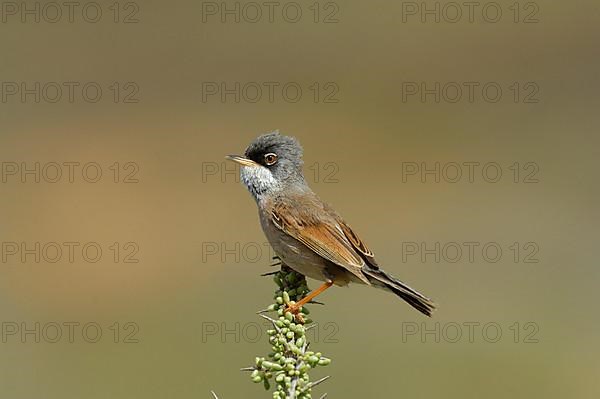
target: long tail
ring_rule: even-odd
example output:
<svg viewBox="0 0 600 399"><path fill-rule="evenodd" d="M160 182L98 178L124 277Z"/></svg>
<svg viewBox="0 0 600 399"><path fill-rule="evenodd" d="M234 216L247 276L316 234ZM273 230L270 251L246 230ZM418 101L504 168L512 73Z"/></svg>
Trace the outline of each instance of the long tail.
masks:
<svg viewBox="0 0 600 399"><path fill-rule="evenodd" d="M388 274L380 269L372 269L367 266L362 269L363 272L374 285L390 290L420 312L430 317L435 309L435 305L433 301Z"/></svg>

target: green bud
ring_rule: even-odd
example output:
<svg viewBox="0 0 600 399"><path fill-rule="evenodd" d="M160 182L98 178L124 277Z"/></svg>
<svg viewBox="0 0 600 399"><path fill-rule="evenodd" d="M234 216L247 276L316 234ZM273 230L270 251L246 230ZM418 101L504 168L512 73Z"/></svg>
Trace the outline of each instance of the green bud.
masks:
<svg viewBox="0 0 600 399"><path fill-rule="evenodd" d="M258 383L262 381L262 377L260 375L256 375L258 376L252 377L252 381L255 383Z"/></svg>
<svg viewBox="0 0 600 399"><path fill-rule="evenodd" d="M266 369L270 369L273 365L275 363L273 363L269 361L263 361L262 366Z"/></svg>
<svg viewBox="0 0 600 399"><path fill-rule="evenodd" d="M318 362L318 364L322 366L326 366L330 364L331 363L331 359L327 358L321 358Z"/></svg>
<svg viewBox="0 0 600 399"><path fill-rule="evenodd" d="M290 302L290 297L288 293L289 292L284 291L283 294L283 301L286 305L287 304Z"/></svg>
<svg viewBox="0 0 600 399"><path fill-rule="evenodd" d="M276 371L281 371L283 370L283 366L279 365L281 364L276 363L272 365L274 366L269 370Z"/></svg>
<svg viewBox="0 0 600 399"><path fill-rule="evenodd" d="M284 299L280 296L279 295L276 299L277 304L281 305L282 304L284 303ZM285 291L284 294L285 296Z"/></svg>
<svg viewBox="0 0 600 399"><path fill-rule="evenodd" d="M310 365L306 364L304 364L300 367L299 371L302 373L306 373L311 369Z"/></svg>

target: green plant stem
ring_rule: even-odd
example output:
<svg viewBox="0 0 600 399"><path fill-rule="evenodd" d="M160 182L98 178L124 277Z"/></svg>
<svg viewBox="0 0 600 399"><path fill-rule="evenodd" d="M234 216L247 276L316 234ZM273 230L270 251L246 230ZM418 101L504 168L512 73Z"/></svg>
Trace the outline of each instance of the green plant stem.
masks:
<svg viewBox="0 0 600 399"><path fill-rule="evenodd" d="M247 371L251 371L251 378L253 382L258 383L262 382L266 390L271 390L271 380L275 382L273 399L308 399L312 397L311 392L312 388L326 380L329 376L311 383L309 376L309 371L318 366L326 366L332 361L320 353L309 350L309 343L306 336L306 331L315 325L306 316L310 313L306 307L302 307L299 314L295 316L286 311L287 306L300 300L309 292L305 277L282 264L280 271L275 273L273 278L278 287L274 295L275 302L266 309L260 312L260 316L270 321L273 327L267 331L272 350L266 357L256 357L255 366L241 369ZM264 315L265 312L277 312L277 319Z"/></svg>

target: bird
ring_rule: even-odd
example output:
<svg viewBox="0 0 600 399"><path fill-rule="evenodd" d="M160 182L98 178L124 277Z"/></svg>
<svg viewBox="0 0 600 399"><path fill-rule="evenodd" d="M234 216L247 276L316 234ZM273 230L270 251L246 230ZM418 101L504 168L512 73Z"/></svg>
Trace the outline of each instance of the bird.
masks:
<svg viewBox="0 0 600 399"><path fill-rule="evenodd" d="M321 200L308 185L303 173L303 148L296 138L274 131L259 136L250 143L243 155L229 155L225 158L240 165L240 179L256 201L261 227L269 243L284 265L307 277L324 282L321 286L308 294L296 303L288 305L286 310L296 315L304 305L332 286L346 286L350 283L358 283L392 292L424 315L431 316L435 308L433 301L383 270L375 259L374 254L334 208Z"/></svg>

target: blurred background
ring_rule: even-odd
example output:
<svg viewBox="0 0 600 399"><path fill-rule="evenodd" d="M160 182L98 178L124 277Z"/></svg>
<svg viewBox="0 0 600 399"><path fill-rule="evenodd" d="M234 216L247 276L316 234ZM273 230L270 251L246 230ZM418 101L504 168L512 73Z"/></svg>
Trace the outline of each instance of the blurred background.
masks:
<svg viewBox="0 0 600 399"><path fill-rule="evenodd" d="M327 391L329 397L500 398L512 397L595 398L600 392L598 293L599 272L594 252L598 239L599 74L600 7L597 1L480 2L471 7L451 2L332 1L259 3L176 1L76 3L2 2L0 30L0 155L2 178L0 189L2 261L0 265L0 396L4 398L209 398L211 388L222 398L263 398L272 396L238 370L270 352L264 324L255 312L269 305L275 285L267 276L272 255L260 230L254 202L223 155L241 152L259 134L276 129L299 138L305 149L305 176L316 193L334 206L370 246L385 269L436 300L440 310L428 320L392 295L364 287L334 288L320 297L326 306L311 306L313 319L318 322L312 346L334 360L311 377L333 376L314 391L314 398Z"/></svg>

